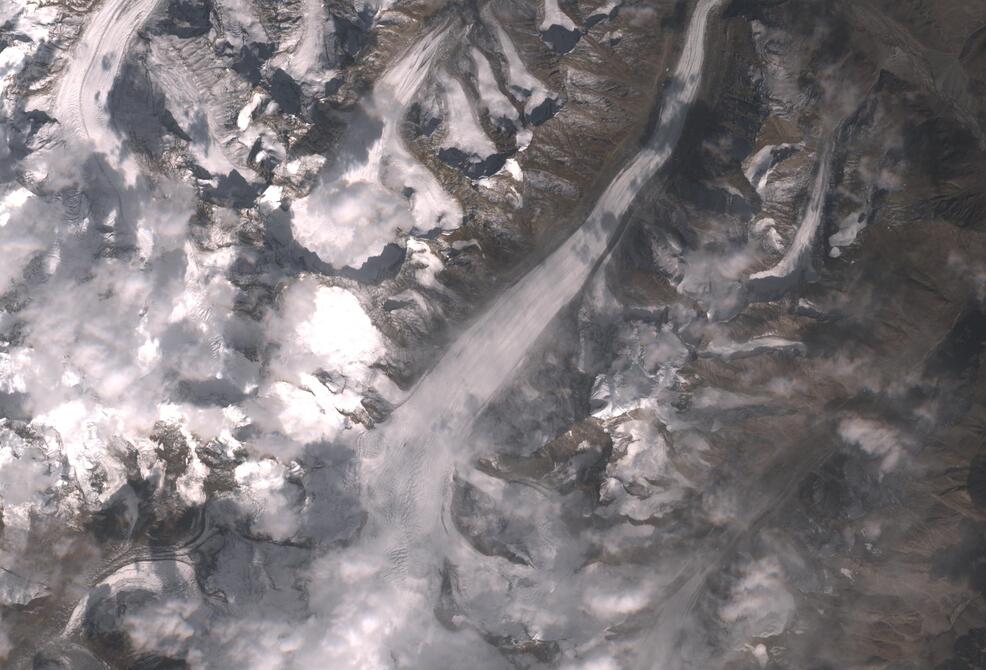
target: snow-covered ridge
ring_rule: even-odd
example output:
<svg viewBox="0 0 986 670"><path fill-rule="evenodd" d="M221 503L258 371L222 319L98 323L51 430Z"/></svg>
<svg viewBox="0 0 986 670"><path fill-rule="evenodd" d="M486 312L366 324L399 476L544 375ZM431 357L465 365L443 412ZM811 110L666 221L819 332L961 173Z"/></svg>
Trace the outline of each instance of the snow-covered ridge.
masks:
<svg viewBox="0 0 986 670"><path fill-rule="evenodd" d="M804 353L806 347L802 342L794 341L784 338L773 336L756 337L746 342L734 342L726 340L713 340L706 348L699 352L699 356L712 357L718 357L728 360L733 360L748 357L767 352L781 352Z"/></svg>

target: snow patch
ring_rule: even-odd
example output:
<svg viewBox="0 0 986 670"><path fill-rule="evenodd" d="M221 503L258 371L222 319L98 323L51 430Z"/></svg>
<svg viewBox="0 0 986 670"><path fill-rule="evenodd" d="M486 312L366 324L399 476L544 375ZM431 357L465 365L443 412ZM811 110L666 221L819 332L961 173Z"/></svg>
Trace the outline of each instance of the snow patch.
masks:
<svg viewBox="0 0 986 670"><path fill-rule="evenodd" d="M505 160L504 168L507 172L516 182L523 182L523 171L518 161L513 158Z"/></svg>
<svg viewBox="0 0 986 670"><path fill-rule="evenodd" d="M782 351L798 353L804 353L805 347L803 343L773 336L766 336L751 339L745 342L736 342L722 338L713 339L701 353L702 355L723 358L727 360L733 360L747 357L770 351Z"/></svg>
<svg viewBox="0 0 986 670"><path fill-rule="evenodd" d="M447 148L457 148L468 154L475 155L482 159L495 154L497 150L495 145L482 128L461 82L445 73L439 80L444 90L448 111L447 121L448 133L442 145Z"/></svg>
<svg viewBox="0 0 986 670"><path fill-rule="evenodd" d="M557 0L544 0L543 5L543 18L540 27L540 31L546 31L553 26L559 26L567 30L572 31L576 31L576 25L572 19L565 13L561 9Z"/></svg>
<svg viewBox="0 0 986 670"><path fill-rule="evenodd" d="M408 238L407 243L408 265L414 268L414 276L419 285L429 288L438 288L440 284L437 278L438 273L444 269L444 265L441 260L432 250L427 242L413 238Z"/></svg>
<svg viewBox="0 0 986 670"><path fill-rule="evenodd" d="M529 114L548 99L549 95L547 88L528 69L521 58L515 46L505 30L498 22L491 21L501 48L501 52L506 60L505 74L511 93L524 104L525 113Z"/></svg>
<svg viewBox="0 0 986 670"><path fill-rule="evenodd" d="M471 52L471 57L476 69L476 75L477 87L480 99L480 103L494 121L505 120L511 123L518 130L521 124L517 110L507 97L500 89L493 70L485 55L474 47Z"/></svg>
<svg viewBox="0 0 986 670"><path fill-rule="evenodd" d="M849 247L854 243L858 235L866 226L866 219L865 212L855 212L843 218L840 222L839 227L839 231L830 236L829 241L831 247L830 254L833 258L841 255L841 248Z"/></svg>
<svg viewBox="0 0 986 670"><path fill-rule="evenodd" d="M614 442L613 455L606 469L606 477L600 489L600 502L614 512L635 521L644 522L661 517L685 497L688 488L671 463L669 456L670 447L664 435L652 421L628 420L618 425L611 432Z"/></svg>
<svg viewBox="0 0 986 670"><path fill-rule="evenodd" d="M241 131L245 131L249 126L252 121L254 114L266 97L260 92L255 92L249 102L238 112L237 119L237 126Z"/></svg>
<svg viewBox="0 0 986 670"><path fill-rule="evenodd" d="M811 253L824 212L831 165L831 149L827 149L821 159L815 180L810 200L792 244L780 261L771 269L751 275L750 279L752 283L774 284L782 288L786 282L793 280L809 261Z"/></svg>
<svg viewBox="0 0 986 670"><path fill-rule="evenodd" d="M792 154L803 148L803 144L786 144L766 145L754 154L743 161L743 173L747 180L755 189L758 194L763 198L771 175L776 165Z"/></svg>

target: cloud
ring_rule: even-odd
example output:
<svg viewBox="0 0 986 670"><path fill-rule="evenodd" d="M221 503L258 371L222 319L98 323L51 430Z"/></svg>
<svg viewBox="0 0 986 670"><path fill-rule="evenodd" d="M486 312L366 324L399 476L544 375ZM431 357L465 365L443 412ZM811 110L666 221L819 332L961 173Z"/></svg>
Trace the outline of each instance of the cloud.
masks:
<svg viewBox="0 0 986 670"><path fill-rule="evenodd" d="M304 277L288 287L279 300L278 310L271 314L268 323L268 335L279 347L271 363L277 375L287 380L296 381L300 375L321 369L358 383L368 382L373 376L369 367L386 353L386 341L373 324L354 293L340 287L322 285L315 277Z"/></svg>
<svg viewBox="0 0 986 670"><path fill-rule="evenodd" d="M764 558L747 565L742 571L740 579L731 589L729 601L719 608L719 618L729 626L731 636L740 646L753 638L764 638L781 634L787 627L794 613L796 605L793 595L786 588L784 572L780 562L773 558Z"/></svg>
<svg viewBox="0 0 986 670"><path fill-rule="evenodd" d="M898 431L884 423L856 416L852 416L841 421L838 429L840 437L847 443L858 447L866 454L880 461L880 468L882 473L887 473L895 469L905 455L904 441Z"/></svg>
<svg viewBox="0 0 986 670"><path fill-rule="evenodd" d="M298 531L300 522L293 508L293 499L299 496L300 490L287 482L288 469L273 459L265 459L257 462L251 461L240 464L235 470L234 474L238 487L237 495L247 509L251 518L251 528L254 532L277 541L289 540Z"/></svg>
<svg viewBox="0 0 986 670"><path fill-rule="evenodd" d="M13 284L21 279L28 264L35 256L51 248L54 241L54 232L50 223L53 218L61 216L57 208L41 200L25 187L15 186L0 196L0 246L4 251L4 261L0 266L0 295L11 289Z"/></svg>
<svg viewBox="0 0 986 670"><path fill-rule="evenodd" d="M292 203L292 230L296 240L323 260L337 268L348 266L358 268L369 258L379 254L387 244L391 242L400 231L409 231L415 226L406 200L374 182L357 182L349 184L322 183L309 195Z"/></svg>
<svg viewBox="0 0 986 670"><path fill-rule="evenodd" d="M276 309L270 312L264 322L267 338L273 345L266 378L257 397L245 403L246 410L259 427L288 436L299 445L337 438L350 424L348 416L362 411L362 398L371 387L387 395L396 393L396 388L387 377L373 366L385 356L389 343L374 325L355 294L341 287L323 285L315 277L303 277L287 287L280 297Z"/></svg>

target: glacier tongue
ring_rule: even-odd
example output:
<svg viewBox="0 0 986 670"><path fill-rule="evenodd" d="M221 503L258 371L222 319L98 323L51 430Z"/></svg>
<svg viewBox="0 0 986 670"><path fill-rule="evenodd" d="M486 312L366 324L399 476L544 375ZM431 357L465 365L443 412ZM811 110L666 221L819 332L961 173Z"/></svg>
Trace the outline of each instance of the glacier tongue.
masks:
<svg viewBox="0 0 986 670"><path fill-rule="evenodd" d="M604 192L582 226L551 255L507 291L453 345L433 369L418 383L409 399L396 409L382 431L364 437L363 466L370 526L364 540L386 550L391 559L386 571L414 588L428 584L435 568L458 541L446 532L448 495L454 469L472 456L467 446L473 419L508 380L545 327L564 306L576 296L604 256L613 237L619 233L622 217L638 192L669 159L701 83L707 23L719 0L702 0L695 9L680 58L653 137L620 172Z"/></svg>
<svg viewBox="0 0 986 670"><path fill-rule="evenodd" d="M83 141L90 142L100 151L115 153L119 148L119 139L109 123L108 104L110 91L128 50L129 44L144 21L157 5L160 0L109 0L100 4L97 10L89 19L57 88L52 105L53 116L68 130Z"/></svg>
<svg viewBox="0 0 986 670"><path fill-rule="evenodd" d="M951 0L867 3L583 0L159 0L0 1L0 588L0 663L3 667L146 668L637 668L863 667L874 662L966 667L986 640L976 556L986 556L986 459L979 448L986 416L986 283L981 121L986 87L986 4Z"/></svg>

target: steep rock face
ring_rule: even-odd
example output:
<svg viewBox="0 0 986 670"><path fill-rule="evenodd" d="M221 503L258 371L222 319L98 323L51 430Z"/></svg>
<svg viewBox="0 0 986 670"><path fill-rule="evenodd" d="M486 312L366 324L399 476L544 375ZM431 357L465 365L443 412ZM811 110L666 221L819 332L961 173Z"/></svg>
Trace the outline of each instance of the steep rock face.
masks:
<svg viewBox="0 0 986 670"><path fill-rule="evenodd" d="M378 473L374 437L393 433L391 416L465 329L580 226L599 198L662 123L661 111L685 84L672 76L698 2L497 1L475 4L235 0L138 2L13 5L0 16L0 238L5 260L0 286L0 661L13 667L357 667L974 668L982 666L983 562L984 281L986 9L965 2L721 2L708 28L701 88L667 166L635 188L634 204L588 285L527 348L527 358L457 439L434 519L438 565L419 574L404 552L372 543L381 526L419 520L377 518L366 486ZM407 494L440 462L423 433L425 459Z"/></svg>

